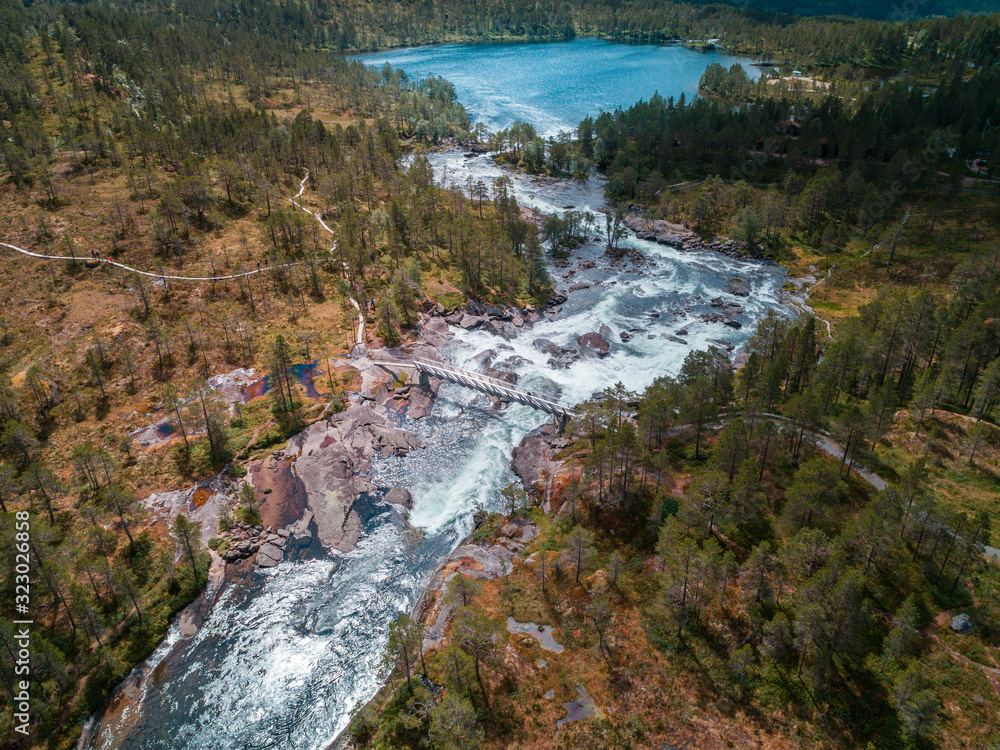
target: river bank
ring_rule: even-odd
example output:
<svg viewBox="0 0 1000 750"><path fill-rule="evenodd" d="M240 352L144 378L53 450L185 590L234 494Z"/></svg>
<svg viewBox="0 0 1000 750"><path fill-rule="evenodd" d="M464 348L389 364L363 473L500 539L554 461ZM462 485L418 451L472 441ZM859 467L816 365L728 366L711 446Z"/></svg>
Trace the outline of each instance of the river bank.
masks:
<svg viewBox="0 0 1000 750"><path fill-rule="evenodd" d="M92 747L174 748L179 741L196 748L239 744L259 736L280 736L289 748L323 748L346 727L354 705L368 701L382 685L376 676L388 625L399 613L410 612L442 565L474 530L476 508L498 512L506 505L501 490L527 476L519 467L551 460L521 441L550 419L517 403L502 408L495 400L433 379L423 383L373 364L372 358L418 356L496 377L570 406L617 382L639 391L661 374L675 374L688 351L713 345L733 353L748 339L754 321L770 309L782 310L784 274L777 266L699 250L690 252L632 237L626 241L631 252L623 260L607 256L601 241L587 241L566 260L550 264L556 290L545 307L518 309L469 303L455 310L424 302L414 334L398 350L358 349L345 364L357 373L345 411L328 412L279 450L249 462L247 476L257 492L263 518L260 530L242 530L227 548L239 553L201 629L184 639L173 628L146 688L131 692L141 707L129 704L127 725L108 715ZM519 204L540 215L574 206L601 214L603 180L552 180L502 172L484 156L449 152L429 155L438 181L491 180L508 173ZM525 479L528 485L547 484L552 472ZM252 695L243 689L248 680L262 687ZM193 494L177 498L177 506L194 501ZM210 509L218 492L203 502Z"/></svg>
<svg viewBox="0 0 1000 750"><path fill-rule="evenodd" d="M453 336L444 316L466 318L466 326L494 326L513 320L528 328L541 317L538 312L472 304L450 312L427 300L413 336L400 350L357 348L348 364L357 374L357 389L350 394L348 408L326 414L289 440L285 447L246 463L246 480L257 493L262 520L259 528L238 524L232 533L218 536L226 543L221 556L213 549L211 572L205 592L176 619L162 645L115 690L98 719L90 722L77 747L117 748L144 745L151 721L143 703L155 699L173 674L183 673L189 645L201 638L213 638L212 630L232 622L233 612L220 615L212 606L233 596L236 589L253 589L259 576L313 560L335 560L339 566L356 551L363 534L372 532L371 520L379 515L404 539L419 540L424 532L407 521L414 499L406 488L372 480L372 465L387 458L403 458L425 444L402 424L417 424L431 415L441 380L410 381L373 364L371 360L406 355L438 360L438 349L447 345ZM203 544L215 535L222 508L233 503L240 482L223 473L185 490L155 493L144 500L155 525L165 529L182 512L202 525ZM229 621L209 623L207 634L202 627L208 617ZM429 553L435 560L448 549Z"/></svg>

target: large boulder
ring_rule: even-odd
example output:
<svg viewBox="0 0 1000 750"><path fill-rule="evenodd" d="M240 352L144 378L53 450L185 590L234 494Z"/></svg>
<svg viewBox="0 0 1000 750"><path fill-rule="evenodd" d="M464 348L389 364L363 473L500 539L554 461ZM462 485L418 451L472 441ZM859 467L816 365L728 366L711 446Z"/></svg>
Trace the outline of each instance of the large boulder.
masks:
<svg viewBox="0 0 1000 750"><path fill-rule="evenodd" d="M582 353L590 356L605 357L610 353L610 345L608 341L598 333L591 332L578 337L577 342Z"/></svg>
<svg viewBox="0 0 1000 750"><path fill-rule="evenodd" d="M501 337L507 340L511 340L517 337L517 329L511 323L491 318L481 325L481 329L486 332L496 336Z"/></svg>
<svg viewBox="0 0 1000 750"><path fill-rule="evenodd" d="M541 338L533 340L532 344L534 348L543 353L548 354L551 356L557 356L567 351L562 347L547 339Z"/></svg>
<svg viewBox="0 0 1000 750"><path fill-rule="evenodd" d="M973 630L971 619L968 614L963 613L952 618L950 622L950 628L955 632L961 634L971 634Z"/></svg>
<svg viewBox="0 0 1000 750"><path fill-rule="evenodd" d="M738 278L734 278L728 283L727 288L728 293L737 296L748 297L750 293L750 289L746 282Z"/></svg>
<svg viewBox="0 0 1000 750"><path fill-rule="evenodd" d="M530 362L524 358L515 354L507 357L495 365L496 369L512 372L516 372L516 370L530 364Z"/></svg>
<svg viewBox="0 0 1000 750"><path fill-rule="evenodd" d="M407 409L407 416L414 420L426 417L431 411L434 401L434 394L431 389L415 388L410 391L409 400L409 405Z"/></svg>
<svg viewBox="0 0 1000 750"><path fill-rule="evenodd" d="M268 542L261 546L257 554L256 562L258 566L264 568L273 567L281 562L283 555L283 551L281 547L271 542Z"/></svg>
<svg viewBox="0 0 1000 750"><path fill-rule="evenodd" d="M507 321L513 320L513 312L508 308L496 306L488 303L483 305L485 312L485 314L491 318Z"/></svg>
<svg viewBox="0 0 1000 750"><path fill-rule="evenodd" d="M536 339L533 343L534 348L546 354L550 355L548 362L549 366L555 369L564 369L570 366L574 362L580 359L580 351L577 349L572 349L560 346L547 339Z"/></svg>
<svg viewBox="0 0 1000 750"><path fill-rule="evenodd" d="M413 500L411 493L407 489L400 487L395 487L388 490L385 495L385 501L391 504L400 505L408 509L412 508Z"/></svg>
<svg viewBox="0 0 1000 750"><path fill-rule="evenodd" d="M442 346L450 335L451 335L447 324L443 318L438 317L429 319L424 322L421 329L421 338L431 346L436 347Z"/></svg>
<svg viewBox="0 0 1000 750"><path fill-rule="evenodd" d="M492 349L487 349L478 353L469 360L466 366L467 369L471 369L472 367L485 369L489 367L496 356L496 350Z"/></svg>
<svg viewBox="0 0 1000 750"><path fill-rule="evenodd" d="M523 487L529 492L534 492L542 486L545 466L547 466L552 456L552 449L548 442L547 436L532 434L524 437L519 445L512 450L512 471L521 479Z"/></svg>
<svg viewBox="0 0 1000 750"><path fill-rule="evenodd" d="M374 491L374 487L361 478L354 480L342 480L329 478L324 482L306 482L310 489L309 496L310 507L314 512L318 535L321 542L342 552L348 552L354 549L362 533L362 523L354 508L355 502L362 492Z"/></svg>

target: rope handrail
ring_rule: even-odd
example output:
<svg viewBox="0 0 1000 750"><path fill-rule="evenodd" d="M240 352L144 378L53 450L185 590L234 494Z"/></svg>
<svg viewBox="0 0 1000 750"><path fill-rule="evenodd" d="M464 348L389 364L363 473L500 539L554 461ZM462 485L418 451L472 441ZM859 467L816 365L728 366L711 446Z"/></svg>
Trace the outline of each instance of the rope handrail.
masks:
<svg viewBox="0 0 1000 750"><path fill-rule="evenodd" d="M423 360L415 359L419 366L435 369L487 383L502 390L506 390L513 394L528 396L538 401L567 412L572 412L568 408L527 390L515 388L505 381L480 373L470 372L449 366Z"/></svg>

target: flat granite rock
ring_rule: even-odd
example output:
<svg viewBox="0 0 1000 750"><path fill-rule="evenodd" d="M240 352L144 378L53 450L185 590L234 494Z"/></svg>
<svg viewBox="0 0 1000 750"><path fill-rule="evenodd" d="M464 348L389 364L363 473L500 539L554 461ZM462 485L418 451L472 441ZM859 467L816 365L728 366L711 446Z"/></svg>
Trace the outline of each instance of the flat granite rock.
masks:
<svg viewBox="0 0 1000 750"><path fill-rule="evenodd" d="M280 563L283 556L283 552L281 548L273 543L267 542L261 546L257 554L256 561L258 567L265 568L273 567Z"/></svg>
<svg viewBox="0 0 1000 750"><path fill-rule="evenodd" d="M318 538L323 544L344 552L352 550L361 536L361 519L354 510L354 504L361 493L374 491L376 487L362 477L343 479L333 476L323 476L320 461L313 466L298 467L307 489L309 504L314 514Z"/></svg>
<svg viewBox="0 0 1000 750"><path fill-rule="evenodd" d="M386 418L368 407L355 404L343 412L313 424L289 440L285 453L295 458L294 466L297 478L305 488L310 517L290 531L304 537L308 532L309 521L315 521L318 539L324 544L345 552L353 549L361 535L361 520L353 508L361 493L375 492L375 486L364 477L376 455L403 455L423 445L413 434L391 426Z"/></svg>
<svg viewBox="0 0 1000 750"><path fill-rule="evenodd" d="M513 567L511 563L490 551L475 545L463 545L456 549L446 560L450 562L468 559L481 569L477 570L470 566L466 567L465 572L470 578L493 579L510 573Z"/></svg>
<svg viewBox="0 0 1000 750"><path fill-rule="evenodd" d="M564 703L563 706L567 711L567 716L557 721L557 730L567 723L586 719L594 716L603 717L603 712L596 705L584 686L577 686L576 689L578 696L577 700Z"/></svg>

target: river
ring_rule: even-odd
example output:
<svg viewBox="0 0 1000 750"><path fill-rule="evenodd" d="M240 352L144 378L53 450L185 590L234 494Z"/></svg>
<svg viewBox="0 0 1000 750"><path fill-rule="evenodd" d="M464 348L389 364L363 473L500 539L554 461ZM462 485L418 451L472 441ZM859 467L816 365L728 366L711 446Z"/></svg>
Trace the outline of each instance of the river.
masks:
<svg viewBox="0 0 1000 750"><path fill-rule="evenodd" d="M314 546L267 571L256 571L226 584L202 627L190 638L180 638L177 625L152 659L153 675L121 716L107 718L98 748L273 748L323 750L348 723L352 707L369 699L380 686L377 667L389 622L399 613L410 610L434 567L471 529L475 508L500 509L500 491L515 478L509 469L511 449L547 416L516 403L496 414L483 396L445 384L429 418L401 423L424 441L427 448L376 462L372 479L379 486L408 486L414 499L409 528L399 523L397 514L373 497L359 500L364 534L354 552L336 554ZM764 311L780 308L784 271L775 265L734 260L716 253L685 253L631 237L626 241L650 261L642 269L610 267L598 242L574 252L574 263L592 259L595 268L578 270L568 279L566 269L553 269L558 288L591 284L572 293L560 311L508 342L484 332L458 330L441 353L460 366L476 367L471 358L491 348L519 374L521 384L572 405L617 382L638 391L663 374L676 374L687 352L714 339L741 346ZM470 111L496 125L516 116L533 120L544 133L568 126L581 116L580 107L558 105L562 93L540 109L536 101L518 102L516 87L507 90L501 112L488 113L484 95L462 94L464 82L476 77L469 60L481 66L482 76L519 64L502 55L533 55L548 47L560 48L560 71L577 49L576 70L595 49L608 51L610 64L683 51L685 89L717 55L703 55L678 48L630 47L585 40L561 45L473 45L462 76L454 76L455 46L397 51L371 60L419 59L426 69L453 78ZM432 154L431 161L439 181L463 186L469 177L489 181L504 173L511 177L519 203L548 213L571 205L600 214L603 180L552 180L500 170L487 156L470 157L455 151ZM542 337L562 346L603 325L613 330L611 355L603 359L583 359L564 369L553 369L532 342ZM753 290L749 298L740 298L742 329L703 322L694 316L711 311L710 298L728 296L726 286L736 276ZM581 106L607 109L645 93L616 94ZM683 326L688 329L687 344L665 338ZM665 93L676 82L666 81L658 89ZM632 335L628 343L619 339L622 330Z"/></svg>

